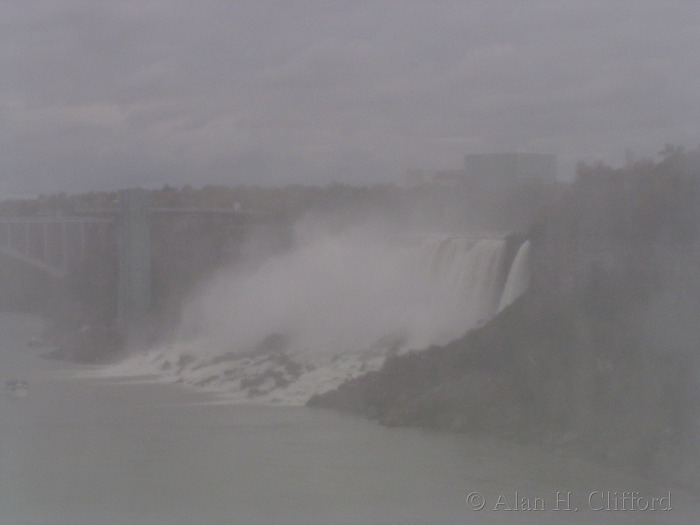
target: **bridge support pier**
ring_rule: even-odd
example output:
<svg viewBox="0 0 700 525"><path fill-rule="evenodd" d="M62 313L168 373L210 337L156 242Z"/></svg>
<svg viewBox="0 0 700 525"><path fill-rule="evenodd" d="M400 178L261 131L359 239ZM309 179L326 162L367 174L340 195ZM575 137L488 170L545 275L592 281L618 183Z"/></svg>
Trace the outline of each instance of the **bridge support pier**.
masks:
<svg viewBox="0 0 700 525"><path fill-rule="evenodd" d="M118 226L118 245L119 263L118 286L118 322L126 337L128 346L139 346L146 343L147 332L151 301L151 250L150 227L148 217L149 193L142 189L130 189L119 191L119 202L121 210Z"/></svg>

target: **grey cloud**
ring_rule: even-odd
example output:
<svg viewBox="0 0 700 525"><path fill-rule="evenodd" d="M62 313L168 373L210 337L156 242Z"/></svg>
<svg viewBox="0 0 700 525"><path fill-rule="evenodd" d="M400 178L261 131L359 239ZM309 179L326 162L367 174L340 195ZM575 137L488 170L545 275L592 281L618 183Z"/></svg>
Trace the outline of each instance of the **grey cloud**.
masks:
<svg viewBox="0 0 700 525"><path fill-rule="evenodd" d="M627 149L652 156L665 141L695 146L700 105L696 97L700 82L694 54L700 39L700 8L691 2L411 1L344 2L208 1L100 2L96 1L2 3L0 114L3 118L1 179L4 187L41 191L162 184L333 182L368 183L398 179L405 167L459 167L463 153L511 149L554 152L566 167L580 159L619 162Z"/></svg>

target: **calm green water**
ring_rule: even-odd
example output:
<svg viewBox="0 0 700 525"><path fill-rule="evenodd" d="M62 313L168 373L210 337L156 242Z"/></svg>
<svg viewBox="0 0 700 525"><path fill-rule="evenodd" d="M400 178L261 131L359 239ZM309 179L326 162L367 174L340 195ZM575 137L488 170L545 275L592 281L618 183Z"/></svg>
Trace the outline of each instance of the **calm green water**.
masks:
<svg viewBox="0 0 700 525"><path fill-rule="evenodd" d="M406 429L388 429L357 418L307 409L219 405L209 403L210 399L177 386L78 378L74 366L37 357L44 350L27 347L27 339L38 332L38 320L29 316L2 314L0 318L0 380L19 377L31 382L30 396L24 398L0 397L0 525L94 525L361 524L564 523L697 523L692 500L684 492L671 488L673 511L591 511L587 500L592 492L638 491L646 497L663 497L670 490L575 461L501 443ZM485 498L484 508L477 512L465 500L472 491ZM566 512L566 492L579 511ZM545 508L534 512L519 509L529 506ZM591 503L598 508L602 501L597 495ZM471 505L480 503L472 496Z"/></svg>

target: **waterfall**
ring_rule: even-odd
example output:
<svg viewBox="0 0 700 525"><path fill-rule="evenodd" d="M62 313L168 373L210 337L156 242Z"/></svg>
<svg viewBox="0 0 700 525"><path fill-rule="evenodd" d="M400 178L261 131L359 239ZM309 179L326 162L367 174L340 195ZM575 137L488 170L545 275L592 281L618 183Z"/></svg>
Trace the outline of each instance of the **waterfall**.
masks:
<svg viewBox="0 0 700 525"><path fill-rule="evenodd" d="M113 374L154 373L201 388L227 394L239 402L248 399L300 404L313 394L330 390L349 378L380 367L389 354L446 344L493 316L527 286L527 245L523 245L511 264L509 242L503 238L471 239L456 235L434 235L409 238L383 235L373 231L360 230L334 234L313 235L302 240L294 249L242 271L230 269L215 277L185 310L179 337L113 369Z"/></svg>
<svg viewBox="0 0 700 525"><path fill-rule="evenodd" d="M439 294L440 300L445 306L455 332L450 335L457 337L469 329L491 318L496 312L505 280L503 276L507 243L502 239L472 239L456 236L445 236L431 239L424 243L422 249L428 251L429 269L434 291Z"/></svg>
<svg viewBox="0 0 700 525"><path fill-rule="evenodd" d="M530 266L530 258L531 246L529 241L525 241L520 247L512 263L499 305L497 311L499 312L509 305L523 293L529 285L531 269Z"/></svg>
<svg viewBox="0 0 700 525"><path fill-rule="evenodd" d="M429 254L427 258L433 283L440 292L441 300L455 310L455 316L463 321L454 324L463 332L488 320L513 302L528 288L530 279L530 259L531 245L527 240L521 244L511 263L507 256L507 242L502 239L481 239L477 240L454 236L433 237L425 243L423 248ZM452 334L456 337L462 334Z"/></svg>

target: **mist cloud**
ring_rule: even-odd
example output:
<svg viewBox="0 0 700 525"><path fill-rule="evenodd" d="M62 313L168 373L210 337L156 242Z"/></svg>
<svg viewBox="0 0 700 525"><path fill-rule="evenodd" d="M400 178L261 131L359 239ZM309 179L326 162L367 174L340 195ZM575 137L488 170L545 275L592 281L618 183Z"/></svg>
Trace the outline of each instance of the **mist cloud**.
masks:
<svg viewBox="0 0 700 525"><path fill-rule="evenodd" d="M208 351L215 355L230 352L238 354L254 351L268 336L275 334L284 337L292 354L310 357L329 356L378 348L384 351L394 343L398 348L422 348L433 343L449 341L479 320L477 310L471 311L465 305L465 292L455 285L454 275L448 274L437 280L430 270L436 247L425 238L398 237L375 226L356 226L341 232L331 232L315 219L304 221L297 227L297 248L249 268L224 271L200 291L185 313L181 338L206 334ZM477 302L473 292L469 299Z"/></svg>

